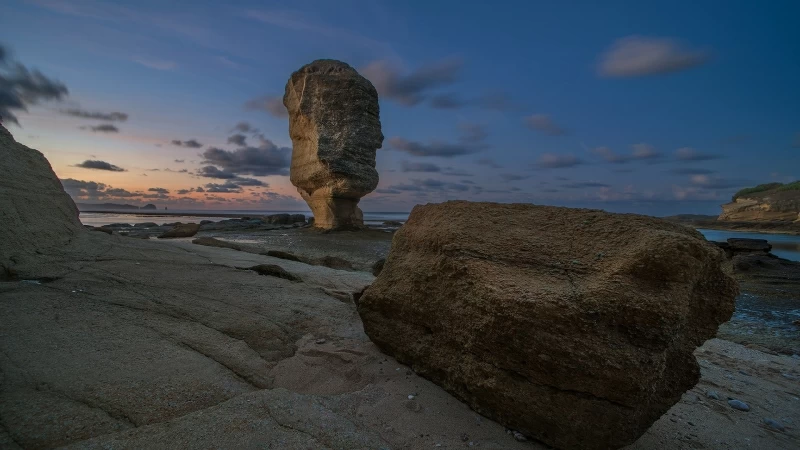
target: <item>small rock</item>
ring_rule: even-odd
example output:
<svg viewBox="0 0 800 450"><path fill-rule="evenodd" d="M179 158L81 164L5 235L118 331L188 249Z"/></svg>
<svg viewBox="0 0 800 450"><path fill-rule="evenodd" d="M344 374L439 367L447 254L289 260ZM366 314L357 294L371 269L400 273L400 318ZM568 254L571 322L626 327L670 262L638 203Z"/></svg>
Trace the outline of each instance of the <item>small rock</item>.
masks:
<svg viewBox="0 0 800 450"><path fill-rule="evenodd" d="M405 407L411 411L416 412L420 412L422 409L421 405L417 402L413 400L409 400L404 403Z"/></svg>
<svg viewBox="0 0 800 450"><path fill-rule="evenodd" d="M324 344L326 341L326 339L322 338L315 340L316 345L317 344Z"/></svg>
<svg viewBox="0 0 800 450"><path fill-rule="evenodd" d="M745 376L750 376L750 374L744 371L740 370L739 369L739 373Z"/></svg>
<svg viewBox="0 0 800 450"><path fill-rule="evenodd" d="M746 403L739 400L733 399L732 399L728 401L728 403L732 408L746 412L750 410L750 407Z"/></svg>
<svg viewBox="0 0 800 450"><path fill-rule="evenodd" d="M469 440L469 436L465 433L464 432L461 436L461 440L464 442L470 441Z"/></svg>
<svg viewBox="0 0 800 450"><path fill-rule="evenodd" d="M763 423L767 428L772 430L781 432L785 432L785 427L779 422L773 419L767 418L763 418Z"/></svg>
<svg viewBox="0 0 800 450"><path fill-rule="evenodd" d="M517 431L513 431L512 434L515 440L520 442L524 442L527 441L527 438L521 433Z"/></svg>
<svg viewBox="0 0 800 450"><path fill-rule="evenodd" d="M721 398L720 395L717 391L711 390L706 392L706 396L711 399L718 400L722 399Z"/></svg>
<svg viewBox="0 0 800 450"><path fill-rule="evenodd" d="M415 397L415 395L411 394L409 396L408 394L408 399L411 400L413 400Z"/></svg>

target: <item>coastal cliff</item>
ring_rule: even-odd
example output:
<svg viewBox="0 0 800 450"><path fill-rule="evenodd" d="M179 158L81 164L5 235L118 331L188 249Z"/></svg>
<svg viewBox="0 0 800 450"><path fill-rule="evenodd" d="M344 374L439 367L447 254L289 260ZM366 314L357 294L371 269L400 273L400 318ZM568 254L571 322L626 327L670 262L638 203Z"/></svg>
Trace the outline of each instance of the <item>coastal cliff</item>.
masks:
<svg viewBox="0 0 800 450"><path fill-rule="evenodd" d="M785 184L781 183L764 184L749 188L742 189L734 195L730 203L722 205L722 212L717 219L721 221L800 221L800 181Z"/></svg>

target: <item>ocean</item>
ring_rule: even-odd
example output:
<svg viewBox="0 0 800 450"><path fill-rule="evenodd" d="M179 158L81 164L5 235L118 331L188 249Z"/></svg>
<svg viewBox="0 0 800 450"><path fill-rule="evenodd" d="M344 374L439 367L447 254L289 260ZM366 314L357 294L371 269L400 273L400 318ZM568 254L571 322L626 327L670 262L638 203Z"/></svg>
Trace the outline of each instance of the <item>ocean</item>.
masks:
<svg viewBox="0 0 800 450"><path fill-rule="evenodd" d="M113 223L127 223L132 225L139 223L152 222L160 224L174 222L198 222L203 220L218 221L224 220L229 218L251 216L278 214L286 213L291 214L304 214L308 217L312 216L310 211L264 211L242 210L222 210L218 211L198 210L168 210L164 211L158 210L145 211L139 210L123 210L115 212L80 212L80 220L84 225L101 226ZM364 211L364 220L367 225L379 225L386 221L396 221L405 222L410 212L378 212Z"/></svg>

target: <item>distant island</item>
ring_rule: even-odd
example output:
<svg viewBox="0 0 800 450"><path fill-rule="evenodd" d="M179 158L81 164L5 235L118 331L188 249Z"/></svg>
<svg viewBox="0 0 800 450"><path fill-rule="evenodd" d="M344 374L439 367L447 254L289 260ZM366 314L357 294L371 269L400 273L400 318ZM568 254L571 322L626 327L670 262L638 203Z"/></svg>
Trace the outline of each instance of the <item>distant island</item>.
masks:
<svg viewBox="0 0 800 450"><path fill-rule="evenodd" d="M153 204L148 204L141 207L134 205L126 204L104 203L99 204L81 203L76 203L76 205L80 211L92 212L96 212L112 210L155 210L158 208Z"/></svg>
<svg viewBox="0 0 800 450"><path fill-rule="evenodd" d="M790 183L770 183L742 189L733 195L731 202L721 205L722 211L719 216L685 214L667 217L665 219L690 225L696 228L700 228L769 233L782 233L800 235L800 180Z"/></svg>

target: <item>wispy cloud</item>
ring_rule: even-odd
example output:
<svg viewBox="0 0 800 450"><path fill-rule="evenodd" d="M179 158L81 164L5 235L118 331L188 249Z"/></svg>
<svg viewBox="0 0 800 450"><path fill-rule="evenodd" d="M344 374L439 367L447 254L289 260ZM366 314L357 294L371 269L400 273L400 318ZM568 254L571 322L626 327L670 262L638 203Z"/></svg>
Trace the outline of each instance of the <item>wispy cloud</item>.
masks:
<svg viewBox="0 0 800 450"><path fill-rule="evenodd" d="M630 36L618 40L602 55L598 68L598 72L601 76L610 77L636 77L676 72L704 64L710 59L710 54L707 50L686 49L679 41L669 38L658 38L638 36Z"/></svg>
<svg viewBox="0 0 800 450"><path fill-rule="evenodd" d="M694 148L685 147L675 150L675 156L677 160L686 162L703 161L712 160L721 158L721 156L713 154L699 152L693 149Z"/></svg>
<svg viewBox="0 0 800 450"><path fill-rule="evenodd" d="M85 126L79 127L80 129L89 130L93 132L112 133L118 133L119 129L115 125L111 124L101 124L96 126Z"/></svg>
<svg viewBox="0 0 800 450"><path fill-rule="evenodd" d="M133 61L146 67L158 70L167 71L176 69L179 65L173 61L148 58L137 57L132 59Z"/></svg>
<svg viewBox="0 0 800 450"><path fill-rule="evenodd" d="M386 60L374 61L359 71L374 84L378 92L382 97L390 99L404 106L414 106L423 101L431 90L451 85L457 80L464 62L459 58L448 58L420 67L414 71L406 73L398 66Z"/></svg>
<svg viewBox="0 0 800 450"><path fill-rule="evenodd" d="M298 11L282 10L265 10L248 10L243 13L244 17L266 24L289 30L318 35L330 39L334 42L343 42L349 45L366 49L375 55L388 56L395 60L400 59L392 47L386 42L357 33L345 28L336 27L316 22Z"/></svg>
<svg viewBox="0 0 800 450"><path fill-rule="evenodd" d="M565 129L553 122L549 115L541 114L535 114L525 117L524 120L525 124L530 128L550 136L562 136L568 134Z"/></svg>
<svg viewBox="0 0 800 450"><path fill-rule="evenodd" d="M59 111L63 114L79 118L99 120L110 121L126 121L128 118L128 114L121 112L111 112L107 113L94 111L90 111L74 108Z"/></svg>
<svg viewBox="0 0 800 450"><path fill-rule="evenodd" d="M580 159L572 154L563 155L551 153L546 153L541 155L537 162L533 166L540 169L552 169L574 167L585 163Z"/></svg>
<svg viewBox="0 0 800 450"><path fill-rule="evenodd" d="M270 96L268 95L255 98L248 101L243 105L246 110L259 111L263 111L277 118L288 118L288 113L285 106L284 106L282 97L278 96Z"/></svg>

